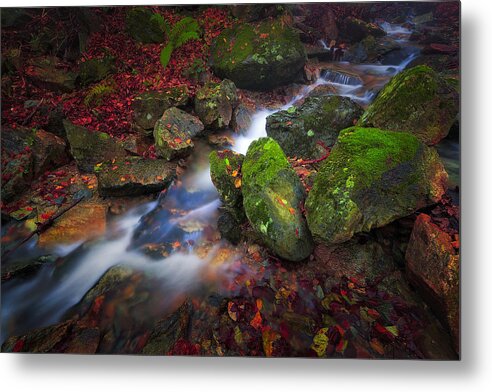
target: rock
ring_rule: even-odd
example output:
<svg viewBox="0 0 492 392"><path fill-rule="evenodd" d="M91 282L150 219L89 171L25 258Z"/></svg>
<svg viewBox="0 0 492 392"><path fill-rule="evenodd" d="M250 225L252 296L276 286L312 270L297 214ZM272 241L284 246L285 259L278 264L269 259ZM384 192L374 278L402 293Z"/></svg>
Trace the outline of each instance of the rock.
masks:
<svg viewBox="0 0 492 392"><path fill-rule="evenodd" d="M148 9L141 7L136 7L128 10L126 16L126 32L134 39L143 43L160 43L164 42L166 37L164 30L160 27L159 22L154 16L155 14Z"/></svg>
<svg viewBox="0 0 492 392"><path fill-rule="evenodd" d="M115 159L125 158L126 154L125 149L112 138L111 136L104 132L92 131L84 127L76 125L65 119L63 122L70 147L70 151L76 162L79 169L85 172L94 172L94 166L98 163Z"/></svg>
<svg viewBox="0 0 492 392"><path fill-rule="evenodd" d="M186 86L178 86L162 91L151 91L140 94L133 100L132 108L134 112L133 117L136 124L144 130L153 129L157 120L163 115L164 111L172 107L183 107L187 105L189 101L189 93Z"/></svg>
<svg viewBox="0 0 492 392"><path fill-rule="evenodd" d="M406 253L406 271L410 281L418 290L443 324L449 328L454 342L455 348L459 351L460 324L459 307L459 255L452 244L452 237L435 225L429 215L420 214L415 222Z"/></svg>
<svg viewBox="0 0 492 392"><path fill-rule="evenodd" d="M220 213L217 223L217 227L221 235L221 238L227 240L234 245L236 245L240 242L242 234L241 224L230 211L225 210Z"/></svg>
<svg viewBox="0 0 492 392"><path fill-rule="evenodd" d="M307 6L303 4L293 5L292 3L294 16L294 26L303 32L303 36L306 36L307 40L305 41L314 42L321 40L328 42L338 39L338 29L336 16L333 12L331 4L315 3L317 4L312 3Z"/></svg>
<svg viewBox="0 0 492 392"><path fill-rule="evenodd" d="M9 202L21 195L25 190L29 189L31 183L33 178L33 157L32 153L28 152L15 158L9 160L2 169L2 179L1 198L2 202Z"/></svg>
<svg viewBox="0 0 492 392"><path fill-rule="evenodd" d="M152 160L139 157L127 157L127 159L105 162L100 166L96 172L98 183L98 191L101 196L133 196L152 193L156 193L168 188L176 176L176 165L163 160Z"/></svg>
<svg viewBox="0 0 492 392"><path fill-rule="evenodd" d="M341 28L340 34L350 42L358 42L371 35L375 37L381 37L386 35L386 32L382 28L377 25L372 23L368 23L360 19L350 16L343 20Z"/></svg>
<svg viewBox="0 0 492 392"><path fill-rule="evenodd" d="M430 205L440 200L447 187L447 175L436 151L424 145L414 136L408 133L387 131L378 129L353 127L342 131L329 156L320 168L305 204L308 225L315 239L326 244L339 243L349 240L355 233L367 232L373 228L380 227L414 212L420 208Z"/></svg>
<svg viewBox="0 0 492 392"><path fill-rule="evenodd" d="M240 103L234 110L232 116L231 123L231 127L234 132L241 134L245 132L250 128L252 121L253 110L250 109L244 105Z"/></svg>
<svg viewBox="0 0 492 392"><path fill-rule="evenodd" d="M291 261L299 261L308 257L313 249L313 242L300 208L305 196L305 191L297 175L290 165L280 146L272 138L260 138L252 143L249 147L242 168L243 177L242 181L243 195L243 203L247 217L253 228L269 248L281 258Z"/></svg>
<svg viewBox="0 0 492 392"><path fill-rule="evenodd" d="M152 145L152 140L144 135L140 134L127 134L123 140L121 140L121 144L126 151L131 154L141 156L146 152L147 152Z"/></svg>
<svg viewBox="0 0 492 392"><path fill-rule="evenodd" d="M75 90L75 83L78 75L64 69L63 65L58 58L46 56L34 58L30 61L28 63L25 69L25 73L28 79L35 85L41 88L50 90L56 92L63 92L68 93Z"/></svg>
<svg viewBox="0 0 492 392"><path fill-rule="evenodd" d="M88 200L80 203L56 219L52 226L50 227L39 236L38 245L43 248L52 248L61 245L66 245L75 243L102 236L106 230L106 217L107 205L103 203L93 200Z"/></svg>
<svg viewBox="0 0 492 392"><path fill-rule="evenodd" d="M238 24L236 27L224 30L217 39L211 54L211 62L213 70L219 77L231 79L240 88L264 91L293 82L301 78L304 65L306 61L305 51L297 33L279 20L267 20L257 24Z"/></svg>
<svg viewBox="0 0 492 392"><path fill-rule="evenodd" d="M155 145L157 155L168 160L185 157L190 154L194 147L194 145L191 139L199 135L203 131L204 126L199 119L177 108L171 108L166 110L160 119L156 122L153 135L154 135Z"/></svg>
<svg viewBox="0 0 492 392"><path fill-rule="evenodd" d="M372 63L380 60L385 55L393 51L400 49L400 45L393 39L389 37L382 37L378 39L371 35L369 35L360 42L350 47L350 48L344 55L343 59L352 63Z"/></svg>
<svg viewBox="0 0 492 392"><path fill-rule="evenodd" d="M378 95L360 119L357 125L412 133L429 146L435 144L446 137L455 119L459 109L459 95L451 80L441 77L433 70L426 66L419 66L406 70L393 77Z"/></svg>
<svg viewBox="0 0 492 392"><path fill-rule="evenodd" d="M433 13L434 12L429 12L427 13L421 14L414 17L412 21L414 24L418 25L427 23L433 21L434 18Z"/></svg>
<svg viewBox="0 0 492 392"><path fill-rule="evenodd" d="M187 334L193 308L191 301L186 301L183 305L165 319L159 321L154 327L145 346L142 351L143 354L148 355L166 355L180 338L184 338Z"/></svg>
<svg viewBox="0 0 492 392"><path fill-rule="evenodd" d="M43 266L54 263L57 259L57 256L46 255L44 256L40 256L30 260L10 263L2 263L1 268L1 282L5 282L14 279L26 279L31 277L37 273Z"/></svg>
<svg viewBox="0 0 492 392"><path fill-rule="evenodd" d="M229 6L231 14L236 18L240 19L244 22L253 22L270 17L274 17L280 14L284 10L278 8L278 5L274 4L240 4L238 5L231 5Z"/></svg>
<svg viewBox="0 0 492 392"><path fill-rule="evenodd" d="M244 219L243 201L241 186L241 169L244 159L244 155L228 150L222 151L212 151L209 156L210 166L210 174L212 181L218 192L222 202L228 211L233 214L236 220L241 221Z"/></svg>
<svg viewBox="0 0 492 392"><path fill-rule="evenodd" d="M235 84L227 79L225 79L220 83L209 82L197 91L195 98L195 112L206 126L218 130L228 127L231 122L234 108L238 105L238 98Z"/></svg>
<svg viewBox="0 0 492 392"><path fill-rule="evenodd" d="M458 67L459 61L458 56L453 56L446 54L430 54L428 55L423 55L419 56L410 62L407 68L412 68L421 65L425 65L433 69L437 72L444 73L450 72L455 74L459 74Z"/></svg>
<svg viewBox="0 0 492 392"><path fill-rule="evenodd" d="M92 83L98 82L102 80L109 74L113 71L114 65L114 57L105 57L101 59L90 59L85 61L80 64L79 71L79 79L82 86L86 86Z"/></svg>
<svg viewBox="0 0 492 392"><path fill-rule="evenodd" d="M322 155L327 152L316 143L321 142L328 146L332 146L335 142L340 131L353 125L363 113L363 109L356 103L347 97L331 96L323 96L321 97L308 97L300 107L292 107L287 110L279 111L267 117L266 129L267 135L277 141L287 156L293 157L312 158Z"/></svg>

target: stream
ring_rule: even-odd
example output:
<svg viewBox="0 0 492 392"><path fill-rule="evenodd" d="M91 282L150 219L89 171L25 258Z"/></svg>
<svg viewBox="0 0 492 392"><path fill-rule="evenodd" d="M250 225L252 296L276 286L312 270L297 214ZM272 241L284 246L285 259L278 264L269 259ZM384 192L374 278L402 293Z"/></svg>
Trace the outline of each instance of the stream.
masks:
<svg viewBox="0 0 492 392"><path fill-rule="evenodd" d="M228 290L229 283L242 268L240 264L241 251L219 239L216 224L220 202L209 175L208 154L212 148L202 141L198 141L193 155L187 163L187 169L172 186L155 201L143 204L110 221L105 237L90 242L57 248L53 254L64 262L50 263L44 266L32 277L26 280L14 279L2 284L2 308L1 343L10 336L22 334L32 329L50 325L65 319L70 311L111 267L123 265L141 274L137 298L142 329L147 328L163 315L172 311L183 298L215 291ZM419 50L407 43L411 31L402 27L385 23L382 27L403 46L410 47L406 57L393 64L351 64L347 62L331 63L315 83L302 87L289 103L276 110L260 109L253 116L250 128L244 134L234 136L234 143L230 148L244 154L252 141L266 135L265 126L267 117L278 110L286 109L304 98L317 86L330 84L335 90L335 94L351 98L366 107L391 77L400 72L418 55ZM445 158L446 168L455 169L459 160L458 143L447 141L438 150ZM26 256L40 253L33 240L16 253Z"/></svg>

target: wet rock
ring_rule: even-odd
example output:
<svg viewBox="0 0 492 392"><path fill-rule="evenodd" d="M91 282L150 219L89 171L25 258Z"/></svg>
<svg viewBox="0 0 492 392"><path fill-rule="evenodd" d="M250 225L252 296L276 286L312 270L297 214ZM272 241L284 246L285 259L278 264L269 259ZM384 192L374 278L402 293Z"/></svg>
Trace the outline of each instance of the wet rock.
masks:
<svg viewBox="0 0 492 392"><path fill-rule="evenodd" d="M104 162L98 169L96 173L98 181L98 191L101 196L133 196L159 192L169 187L176 174L176 165L163 160L152 160L139 157L128 157L125 159L108 162Z"/></svg>
<svg viewBox="0 0 492 392"><path fill-rule="evenodd" d="M240 221L244 219L243 204L241 177L241 169L244 159L244 155L228 150L221 151L212 151L209 156L210 166L210 175L213 182L225 207L233 214L236 219Z"/></svg>
<svg viewBox="0 0 492 392"><path fill-rule="evenodd" d="M326 151L316 143L321 142L327 146L331 146L335 143L340 131L353 125L363 113L363 109L356 103L347 97L330 96L322 97L308 97L300 107L292 107L286 110L277 112L267 117L266 131L268 136L276 140L287 156L294 157L311 158L323 155Z"/></svg>
<svg viewBox="0 0 492 392"><path fill-rule="evenodd" d="M136 7L128 10L126 17L126 31L131 37L140 42L145 43L163 43L166 37L164 30L160 27L159 22L154 16L155 14L148 9L141 7Z"/></svg>
<svg viewBox="0 0 492 392"><path fill-rule="evenodd" d="M79 79L82 86L86 86L92 83L98 82L102 80L113 71L114 67L114 58L110 57L105 57L101 59L90 59L85 61L80 64L79 71Z"/></svg>
<svg viewBox="0 0 492 392"><path fill-rule="evenodd" d="M314 238L325 244L340 243L349 240L355 233L367 232L373 228L383 226L397 219L410 214L418 209L436 202L441 198L447 187L447 175L436 151L424 145L414 136L408 133L385 131L378 129L352 127L342 131L329 156L320 168L305 204L308 224Z"/></svg>
<svg viewBox="0 0 492 392"><path fill-rule="evenodd" d="M459 323L459 254L452 244L452 237L434 224L430 216L425 214L420 214L415 222L406 254L406 269L409 279L417 288L426 301L431 307L443 324L447 326L451 332L456 350L459 351L459 338L460 334Z"/></svg>
<svg viewBox="0 0 492 392"><path fill-rule="evenodd" d="M134 112L133 117L136 125L144 130L148 130L153 129L157 120L163 115L164 111L172 107L185 107L189 101L189 93L186 86L179 86L170 88L164 91L151 91L140 94L133 100L132 108Z"/></svg>
<svg viewBox="0 0 492 392"><path fill-rule="evenodd" d="M429 12L427 13L421 14L414 17L412 21L414 24L418 25L428 23L434 20L433 12Z"/></svg>
<svg viewBox="0 0 492 392"><path fill-rule="evenodd" d="M209 82L197 91L195 98L195 111L205 126L218 130L226 128L230 125L232 118L234 109L238 103L238 98L235 84L227 79L219 83Z"/></svg>
<svg viewBox="0 0 492 392"><path fill-rule="evenodd" d="M243 164L243 203L247 217L254 229L265 243L275 254L289 261L300 261L309 256L313 248L313 242L300 208L305 196L305 191L297 175L290 165L279 145L272 138L260 138L250 145Z"/></svg>
<svg viewBox="0 0 492 392"><path fill-rule="evenodd" d="M190 301L187 301L173 313L166 318L158 322L154 327L145 346L142 351L143 354L148 355L166 355L180 338L183 338L187 335L193 307Z"/></svg>
<svg viewBox="0 0 492 392"><path fill-rule="evenodd" d="M141 156L148 151L152 144L152 140L144 135L140 134L128 134L121 142L122 147L129 153L133 155L137 155Z"/></svg>
<svg viewBox="0 0 492 392"><path fill-rule="evenodd" d="M292 12L294 15L294 27L302 31L301 39L304 41L315 42L322 40L329 42L338 38L338 29L336 17L333 12L331 4L314 3L307 6L300 4L296 5L292 4L293 8Z"/></svg>
<svg viewBox="0 0 492 392"><path fill-rule="evenodd" d="M4 202L9 202L21 195L25 190L29 189L33 176L33 155L30 151L11 159L10 159L2 169L2 179L1 200Z"/></svg>
<svg viewBox="0 0 492 392"><path fill-rule="evenodd" d="M156 122L153 135L154 135L155 145L157 155L168 160L185 157L192 152L194 145L191 139L197 136L203 131L204 127L198 118L191 115L177 108L171 108L166 110L160 119Z"/></svg>
<svg viewBox="0 0 492 392"><path fill-rule="evenodd" d="M429 146L435 144L446 137L455 119L459 109L459 96L456 87L451 80L441 77L433 70L426 66L419 66L406 70L393 77L378 95L374 101L367 109L357 124L368 127L372 126L395 131L412 133Z"/></svg>
<svg viewBox="0 0 492 392"><path fill-rule="evenodd" d="M38 257L33 260L22 261L11 263L6 264L2 262L1 269L1 281L4 282L8 281L12 279L25 279L31 277L37 273L43 266L54 263L58 257L49 255L48 255Z"/></svg>
<svg viewBox="0 0 492 392"><path fill-rule="evenodd" d="M414 67L421 65L425 65L433 69L438 72L445 73L449 72L457 74L459 61L458 56L451 55L445 54L428 54L419 56L408 65L408 69Z"/></svg>
<svg viewBox="0 0 492 392"><path fill-rule="evenodd" d="M257 24L239 24L233 28L224 30L217 39L211 55L212 68L219 77L231 79L240 88L255 90L269 90L278 86L287 84L301 78L303 69L306 59L305 51L297 33L279 20L267 20Z"/></svg>
<svg viewBox="0 0 492 392"><path fill-rule="evenodd" d="M389 37L384 37L377 39L374 36L370 35L355 45L351 46L349 50L344 55L343 59L352 63L372 63L381 60L384 56L393 51L400 49L400 45L396 41Z"/></svg>
<svg viewBox="0 0 492 392"><path fill-rule="evenodd" d="M25 70L27 78L36 86L57 92L72 92L75 88L75 84L77 77L77 75L67 70L58 58L46 56L47 57L38 57L31 60L27 65Z"/></svg>
<svg viewBox="0 0 492 392"><path fill-rule="evenodd" d="M237 5L230 5L230 11L233 16L240 19L244 22L253 22L270 17L274 17L283 12L283 9L279 9L278 5L270 4L241 4Z"/></svg>
<svg viewBox="0 0 492 392"><path fill-rule="evenodd" d="M80 203L55 220L52 226L50 227L39 236L38 245L43 248L52 248L61 245L65 245L87 240L91 238L96 238L103 235L106 229L106 217L107 205L101 202L91 200Z"/></svg>
<svg viewBox="0 0 492 392"><path fill-rule="evenodd" d="M99 328L95 327L88 327L76 326L72 329L70 338L64 345L63 349L63 353L84 354L95 354L98 348L100 339L100 332Z"/></svg>
<svg viewBox="0 0 492 392"><path fill-rule="evenodd" d="M234 110L232 115L231 124L230 124L233 131L240 134L246 132L250 128L252 121L252 117L253 111L244 105L240 103Z"/></svg>
<svg viewBox="0 0 492 392"><path fill-rule="evenodd" d="M377 25L372 23L368 23L360 19L351 16L344 19L341 25L340 34L350 42L358 42L371 35L375 37L381 37L386 35L385 31Z"/></svg>
<svg viewBox="0 0 492 392"><path fill-rule="evenodd" d="M240 242L242 235L241 222L239 222L231 212L227 210L223 210L220 214L217 223L217 227L220 233L222 238L227 240L236 246Z"/></svg>
<svg viewBox="0 0 492 392"><path fill-rule="evenodd" d="M63 122L70 147L71 153L75 160L79 169L85 172L93 172L95 164L105 161L122 158L126 156L124 148L119 144L109 135L103 132L92 131L84 127L76 125L65 119Z"/></svg>

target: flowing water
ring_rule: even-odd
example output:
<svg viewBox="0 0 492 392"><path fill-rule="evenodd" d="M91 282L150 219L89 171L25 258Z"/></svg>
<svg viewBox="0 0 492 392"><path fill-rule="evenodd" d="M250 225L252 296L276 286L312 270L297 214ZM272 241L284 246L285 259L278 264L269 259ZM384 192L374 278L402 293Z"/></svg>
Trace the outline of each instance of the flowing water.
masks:
<svg viewBox="0 0 492 392"><path fill-rule="evenodd" d="M116 265L125 265L134 270L142 272L149 280L148 295L142 298L160 298L144 309L142 317L152 319L171 309L174 300L211 286L215 289L225 280L233 278L240 256L239 251L230 252L217 263L221 247L227 246L218 239L216 224L220 202L209 175L208 156L211 148L203 143L198 142L186 172L164 193L154 202L141 205L111 222L104 238L84 244L76 244L53 251L63 261L46 265L30 280L15 279L2 284L2 322L1 341L12 335L21 334L34 328L50 325L63 319L69 309L76 305L107 270ZM237 135L231 148L245 155L250 142L266 135L266 117L278 110L285 109L303 99L318 85L330 85L336 90L334 94L349 97L364 105L369 104L376 94L392 76L404 69L419 53L413 49L399 64L393 65L335 63L321 74L316 83L303 87L289 103L276 110L263 109L254 114L250 128L242 135ZM409 35L409 29L387 24L382 26L403 45ZM40 254L34 240L18 251L27 254Z"/></svg>

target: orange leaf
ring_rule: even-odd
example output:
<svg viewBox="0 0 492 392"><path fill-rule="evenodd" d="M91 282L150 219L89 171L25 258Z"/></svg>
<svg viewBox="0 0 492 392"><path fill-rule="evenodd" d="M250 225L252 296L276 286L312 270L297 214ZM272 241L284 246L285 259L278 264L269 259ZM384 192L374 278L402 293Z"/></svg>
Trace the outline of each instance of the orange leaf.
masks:
<svg viewBox="0 0 492 392"><path fill-rule="evenodd" d="M179 248L181 245L182 244L178 241L175 241L172 245L173 249Z"/></svg>
<svg viewBox="0 0 492 392"><path fill-rule="evenodd" d="M257 311L254 317L251 321L250 324L253 328L258 329L261 327L262 323L262 319L261 315L259 311Z"/></svg>
<svg viewBox="0 0 492 392"><path fill-rule="evenodd" d="M182 139L178 137L176 137L175 139L174 137L174 142L177 143L182 143Z"/></svg>
<svg viewBox="0 0 492 392"><path fill-rule="evenodd" d="M384 348L381 343L380 341L375 338L374 338L370 341L370 345L373 350L377 352L381 355L384 355Z"/></svg>
<svg viewBox="0 0 492 392"><path fill-rule="evenodd" d="M127 180L126 179L125 177L121 177L120 180L121 181L123 182Z"/></svg>
<svg viewBox="0 0 492 392"><path fill-rule="evenodd" d="M235 185L235 188L240 188L242 184L241 178L236 178L234 185Z"/></svg>
<svg viewBox="0 0 492 392"><path fill-rule="evenodd" d="M291 206L291 208L289 208L289 211L291 215L295 215L295 208L294 210Z"/></svg>

